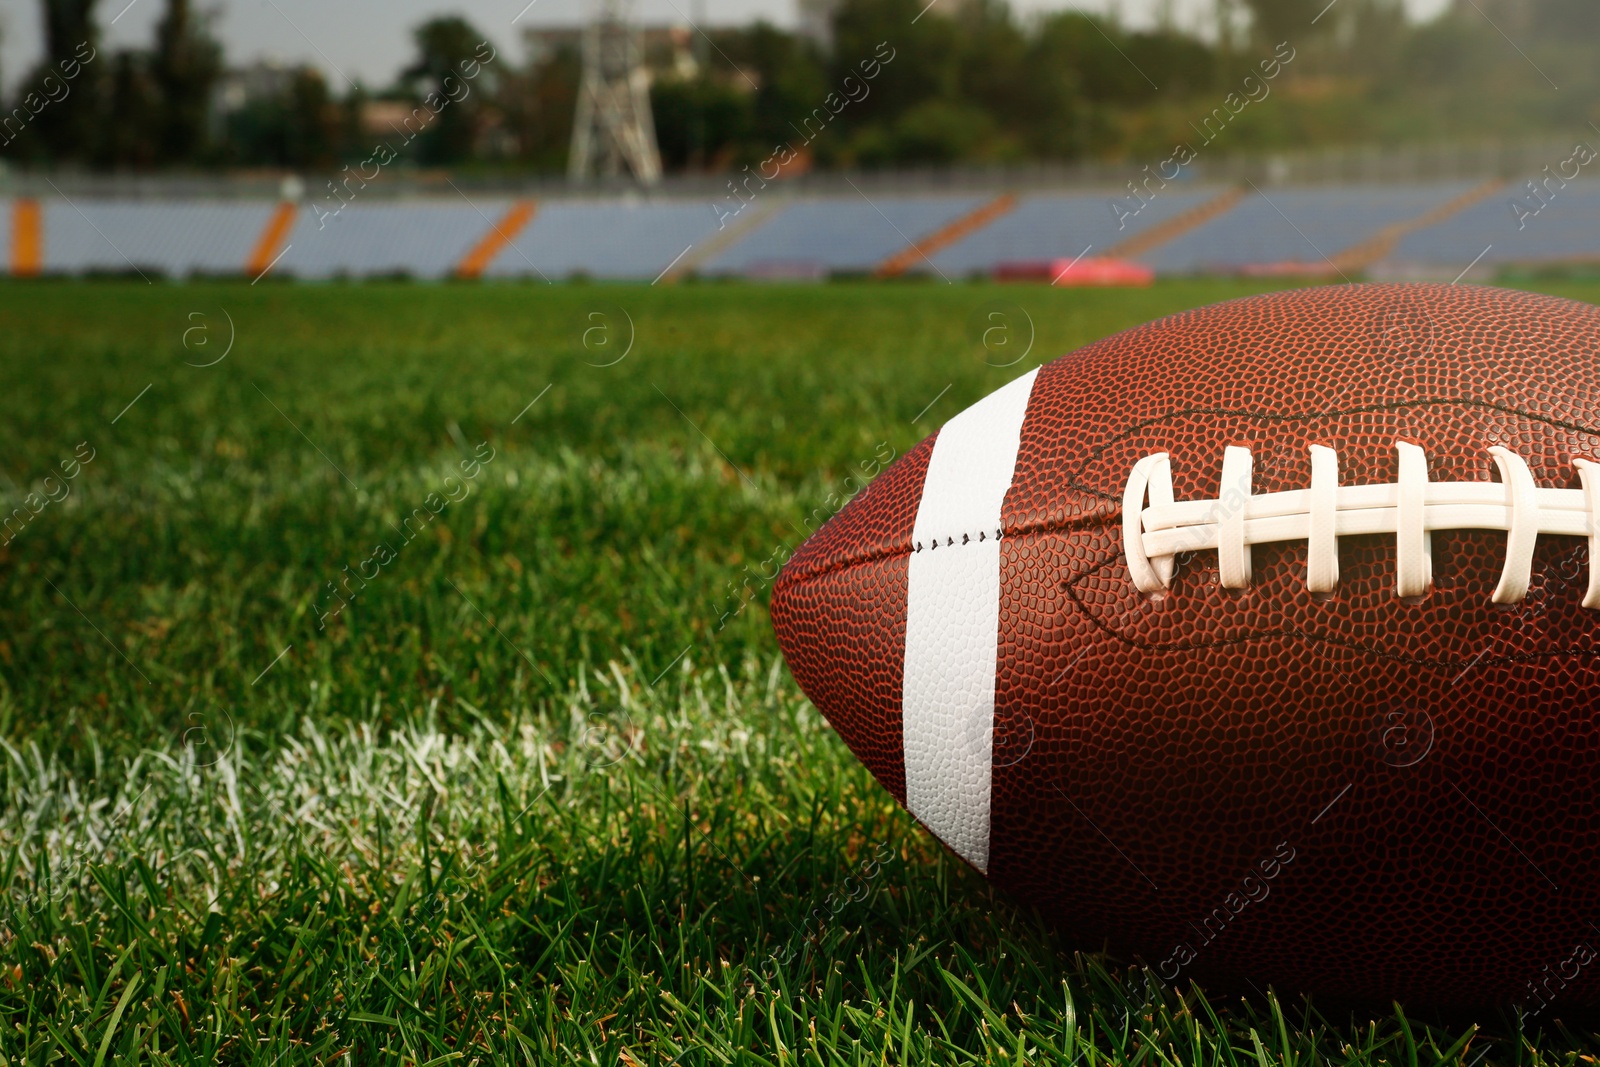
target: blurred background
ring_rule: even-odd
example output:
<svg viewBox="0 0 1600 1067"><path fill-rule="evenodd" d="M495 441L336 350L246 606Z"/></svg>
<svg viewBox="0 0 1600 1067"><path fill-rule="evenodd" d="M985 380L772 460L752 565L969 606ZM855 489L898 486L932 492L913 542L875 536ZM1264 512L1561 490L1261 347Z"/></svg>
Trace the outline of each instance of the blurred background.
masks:
<svg viewBox="0 0 1600 1067"><path fill-rule="evenodd" d="M358 277L700 278L815 279L843 276L999 277L1126 285L1173 273L1455 279L1464 268L1584 271L1600 257L1600 200L1586 191L1600 136L1600 6L1581 0L1112 0L1087 6L1032 0L702 0L472 0L464 6L249 0L206 6L186 0L16 0L3 19L0 244L8 273ZM1560 226L1537 220L1558 196L1567 200Z"/></svg>
<svg viewBox="0 0 1600 1067"><path fill-rule="evenodd" d="M657 0L625 13L637 32L663 168L668 175L724 173L759 162L885 39L894 48L893 75L839 113L829 136L807 146L795 170L1133 159L1153 162L1195 135L1191 125L1286 39L1297 54L1266 99L1242 114L1218 151L1233 154L1335 145L1380 146L1522 140L1541 134L1572 136L1597 117L1595 42L1600 36L1600 7L1587 0L1162 0L1011 7L999 0L939 0L912 24L926 0ZM582 67L583 28L595 12L575 0L481 0L468 4L315 4L301 0L245 0L210 5L183 0L9 0L4 15L0 74L8 113L86 42L99 54L71 85L71 95L42 110L0 149L12 168L78 167L104 171L212 171L269 168L321 173L367 157L373 140L436 89L443 74L486 40L497 55L467 97L406 151L403 166L512 176L566 173Z"/></svg>

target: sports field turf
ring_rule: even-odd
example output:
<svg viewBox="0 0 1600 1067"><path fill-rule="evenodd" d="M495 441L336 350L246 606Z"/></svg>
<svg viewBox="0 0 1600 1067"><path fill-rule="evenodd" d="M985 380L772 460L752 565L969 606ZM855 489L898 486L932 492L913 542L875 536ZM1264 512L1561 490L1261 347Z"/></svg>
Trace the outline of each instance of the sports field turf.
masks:
<svg viewBox="0 0 1600 1067"><path fill-rule="evenodd" d="M139 283L0 285L0 494L9 523L0 540L0 1053L5 1062L668 1064L1107 1063L1188 1064L1593 1064L1599 1042L1549 1013L1524 1029L1505 1016L1457 1020L1178 987L1044 931L938 846L873 782L798 691L779 660L764 608L770 577L787 552L868 475L969 403L1039 361L1160 314L1249 292L1242 282L1167 283L1147 291L1083 292L957 285L769 287L145 285Z"/></svg>

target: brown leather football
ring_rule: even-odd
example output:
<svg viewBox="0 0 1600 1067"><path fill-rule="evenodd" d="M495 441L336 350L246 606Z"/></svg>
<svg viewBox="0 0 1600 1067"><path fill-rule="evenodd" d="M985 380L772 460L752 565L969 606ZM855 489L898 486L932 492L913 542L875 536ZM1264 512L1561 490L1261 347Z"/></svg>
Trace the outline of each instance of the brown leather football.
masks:
<svg viewBox="0 0 1600 1067"><path fill-rule="evenodd" d="M1600 1001L1600 644L1600 465L1600 353L1600 308L1567 300L1477 286L1357 285L1274 293L1190 311L1110 337L1022 376L960 414L889 468L791 557L770 602L779 642L797 681L877 779L940 839L1000 887L1095 947L1107 940L1169 981L1204 974L1344 997L1442 1004L1518 1003L1527 1011Z"/></svg>

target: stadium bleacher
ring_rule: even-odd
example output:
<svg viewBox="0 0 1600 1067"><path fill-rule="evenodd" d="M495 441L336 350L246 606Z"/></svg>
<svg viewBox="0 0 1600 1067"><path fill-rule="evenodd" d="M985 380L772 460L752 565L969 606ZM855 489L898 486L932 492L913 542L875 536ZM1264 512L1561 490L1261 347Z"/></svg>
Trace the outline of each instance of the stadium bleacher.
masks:
<svg viewBox="0 0 1600 1067"><path fill-rule="evenodd" d="M1463 268L1475 261L1486 266L1600 261L1600 181L1575 181L1562 188L1540 190L1546 201L1542 207L1529 190L1512 185L1445 220L1407 236L1397 247L1394 258L1401 263L1459 264ZM1512 209L1513 200L1523 204L1522 212Z"/></svg>
<svg viewBox="0 0 1600 1067"><path fill-rule="evenodd" d="M701 269L711 275L734 275L766 272L781 273L787 265L793 274L867 272L923 235L951 223L974 211L993 197L977 194L962 196L928 196L884 195L803 199L788 204L731 247L714 256Z"/></svg>
<svg viewBox="0 0 1600 1067"><path fill-rule="evenodd" d="M493 277L532 276L557 281L578 275L604 279L653 279L689 248L717 230L716 215L707 201L624 200L606 201L553 201L542 204L530 224L494 258L485 275Z"/></svg>
<svg viewBox="0 0 1600 1067"><path fill-rule="evenodd" d="M1178 190L1155 198L1136 214L1126 218L1120 227L1113 204L1119 200L1113 192L1035 195L1024 199L1013 211L931 257L934 264L950 278L992 273L1002 263L1076 258L1081 255L1101 255L1119 243L1197 207L1221 192L1214 188Z"/></svg>
<svg viewBox="0 0 1600 1067"><path fill-rule="evenodd" d="M42 265L44 272L70 274L143 272L153 277L183 277L196 273L238 273L273 209L271 203L249 202L170 203L141 201L47 200L42 203Z"/></svg>
<svg viewBox="0 0 1600 1067"><path fill-rule="evenodd" d="M460 201L403 201L369 204L351 203L335 214L320 215L313 211L299 211L273 272L309 279L401 275L430 280L448 276L467 253L506 211L507 201L485 201L477 204Z"/></svg>
<svg viewBox="0 0 1600 1067"><path fill-rule="evenodd" d="M1334 273L1381 265L1384 272L1450 273L1476 260L1486 265L1600 262L1600 182L1571 182L1539 203L1515 186L1443 181L1427 184L1270 187L1189 186L1165 190L1119 226L1116 190L1029 193L1024 195L874 193L786 198L773 193L722 224L707 200L628 197L535 200L426 198L357 200L335 215L305 204L259 200L0 199L0 267L12 274L141 273L178 279L194 274L279 275L307 279L404 275L425 280L448 276L657 280L670 268L713 276L819 278L831 275L907 270L954 279L995 273L1000 265L1104 255L1128 257L1167 276L1206 273ZM1518 195L1527 206L1520 221L1510 204Z"/></svg>
<svg viewBox="0 0 1600 1067"><path fill-rule="evenodd" d="M1439 183L1421 186L1332 187L1251 191L1231 210L1142 255L1140 259L1161 274L1235 273L1247 269L1327 269L1329 260L1387 227L1418 217L1467 193L1472 183Z"/></svg>

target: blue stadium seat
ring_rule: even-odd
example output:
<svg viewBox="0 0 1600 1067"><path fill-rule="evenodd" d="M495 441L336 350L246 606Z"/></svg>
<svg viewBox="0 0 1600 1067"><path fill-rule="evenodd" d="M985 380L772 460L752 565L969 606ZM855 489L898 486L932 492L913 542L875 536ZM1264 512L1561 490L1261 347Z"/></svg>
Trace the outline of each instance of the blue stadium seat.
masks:
<svg viewBox="0 0 1600 1067"><path fill-rule="evenodd" d="M309 208L301 210L288 237L285 251L272 273L315 279L343 276L358 277L399 273L421 279L436 279L448 276L507 210L508 200L455 200L352 202L336 214L320 215Z"/></svg>
<svg viewBox="0 0 1600 1067"><path fill-rule="evenodd" d="M496 277L529 276L559 281L577 274L605 279L653 279L688 249L717 231L717 217L709 201L605 200L561 200L541 203L536 216L517 238L495 258L485 274Z"/></svg>
<svg viewBox="0 0 1600 1067"><path fill-rule="evenodd" d="M1561 188L1542 192L1546 201L1542 208L1527 189L1511 186L1434 226L1415 232L1401 242L1392 258L1397 262L1448 265L1464 269L1476 259L1480 266L1558 262L1600 262L1600 182L1579 180ZM1525 205L1522 213L1512 209L1514 200Z"/></svg>
<svg viewBox="0 0 1600 1067"><path fill-rule="evenodd" d="M1248 268L1300 265L1311 268L1328 267L1327 259L1377 234L1385 226L1415 219L1465 193L1474 183L1443 182L1429 185L1335 186L1316 188L1271 188L1253 192L1232 209L1138 258L1163 274L1233 273Z"/></svg>
<svg viewBox="0 0 1600 1067"><path fill-rule="evenodd" d="M652 280L685 255L703 274L754 277L817 277L836 272L863 272L993 200L995 192L958 195L894 195L872 191L870 195L760 199L730 225L749 227L736 237L721 227L711 201L628 198L541 201L532 220L489 260L486 276ZM1163 275L1330 269L1327 260L1394 225L1418 220L1477 186L1476 181L1426 184L1269 188L1249 193L1230 209L1136 257ZM49 273L142 272L152 277L243 272L275 212L274 202L241 200L155 201L43 198L43 270ZM421 279L445 278L499 224L513 200L503 198L358 200L322 219L310 203L300 207L272 273L308 278L407 275ZM1600 181L1583 179L1548 194L1544 207L1514 185L1399 240L1384 269L1453 273L1476 260L1483 266L1600 261ZM1015 208L909 268L954 279L991 272L1001 263L1097 256L1218 196L1224 187L1167 188L1119 227L1116 191L1028 194ZM0 248L9 259L14 201L0 201Z"/></svg>
<svg viewBox="0 0 1600 1067"><path fill-rule="evenodd" d="M741 274L769 272L785 264L815 264L821 272L866 272L915 241L964 216L994 198L983 194L959 196L912 196L874 193L870 200L861 196L794 200L733 245L712 258L702 269L707 274Z"/></svg>
<svg viewBox="0 0 1600 1067"><path fill-rule="evenodd" d="M128 272L135 269L151 276L181 278L194 273L240 273L274 208L269 201L227 201L167 202L47 199L43 203L43 270L48 273ZM9 232L11 214L7 211L5 226Z"/></svg>
<svg viewBox="0 0 1600 1067"><path fill-rule="evenodd" d="M1187 189L1161 192L1136 213L1120 220L1113 204L1123 204L1125 215L1129 209L1117 192L1029 195L1013 211L935 255L932 261L950 277L992 273L998 264L1008 262L1041 261L1103 255L1116 244L1203 203L1222 192L1220 188Z"/></svg>

